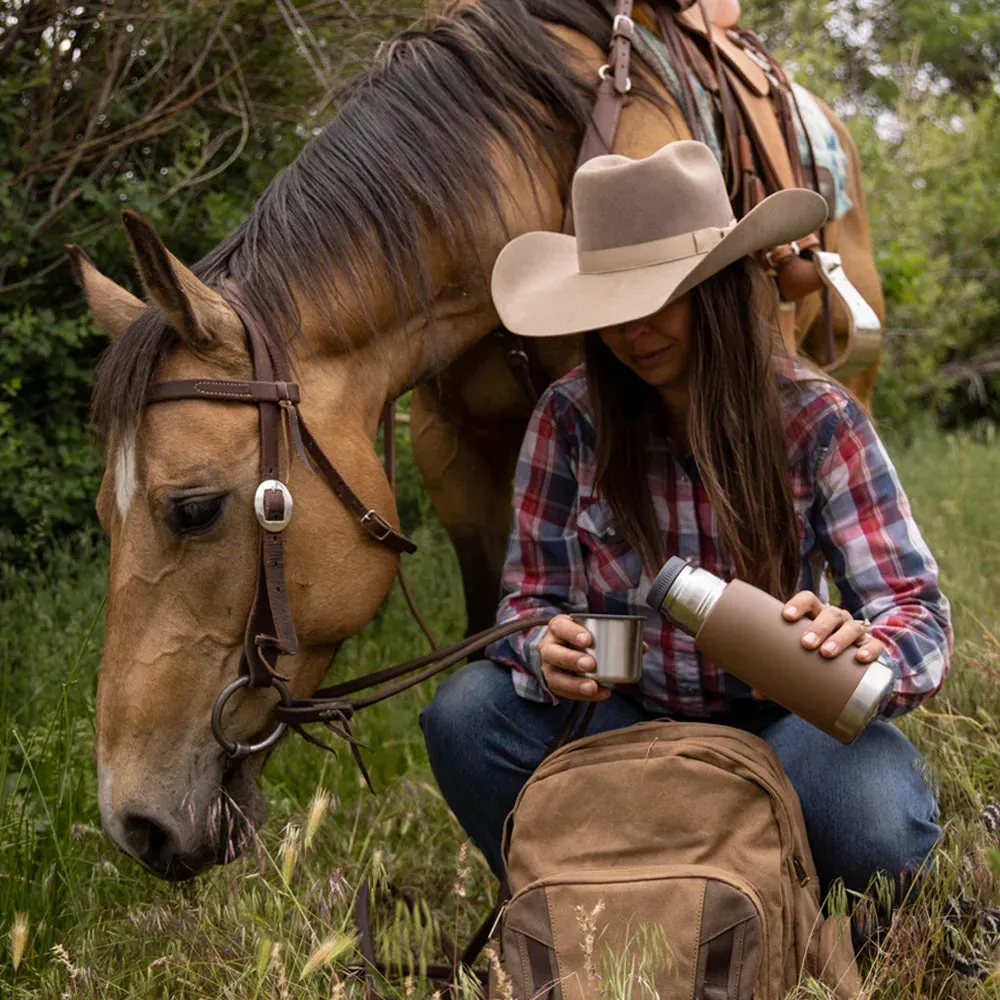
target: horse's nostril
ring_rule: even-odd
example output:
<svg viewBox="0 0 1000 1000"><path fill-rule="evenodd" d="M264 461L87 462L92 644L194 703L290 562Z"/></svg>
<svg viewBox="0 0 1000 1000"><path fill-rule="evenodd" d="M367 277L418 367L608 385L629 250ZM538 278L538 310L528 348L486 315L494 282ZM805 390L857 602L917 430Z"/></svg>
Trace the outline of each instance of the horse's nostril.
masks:
<svg viewBox="0 0 1000 1000"><path fill-rule="evenodd" d="M179 847L175 833L154 819L137 813L130 813L125 816L123 823L123 831L128 846L138 859L152 871L161 876L168 874Z"/></svg>

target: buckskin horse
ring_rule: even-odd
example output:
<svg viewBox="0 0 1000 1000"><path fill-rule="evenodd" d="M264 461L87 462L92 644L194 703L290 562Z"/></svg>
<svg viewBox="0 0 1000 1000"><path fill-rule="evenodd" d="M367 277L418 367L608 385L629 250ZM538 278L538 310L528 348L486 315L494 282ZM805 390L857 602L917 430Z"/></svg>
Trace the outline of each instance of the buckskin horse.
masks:
<svg viewBox="0 0 1000 1000"><path fill-rule="evenodd" d="M382 47L369 71L350 87L336 117L272 183L244 223L190 270L171 255L150 225L133 213L123 217L148 300L142 301L102 275L79 248L69 248L93 316L112 338L95 378L94 413L108 450L97 510L111 543L106 632L96 701L100 809L105 829L116 844L161 877L180 879L230 858L264 817L258 779L267 753L225 753L212 736L212 710L220 691L243 671L272 668L279 652L290 695L305 698L318 687L339 644L370 621L390 590L406 540L399 535L393 495L375 447L380 415L386 403L413 389L410 434L424 484L458 552L471 630L492 621L510 511L510 482L529 407L507 365L489 293L491 264L508 238L531 229L560 229L570 179L612 33L612 15L600 0L480 0L450 3L442 14ZM636 58L614 148L637 158L692 133L665 85ZM848 193L855 207L828 229L849 277L876 311L881 308L856 151L846 128L826 111L849 158ZM270 729L276 693L254 687L229 701L224 717L226 738L239 747ZM551 379L578 361L576 340L540 341L535 362ZM799 312L799 340L818 322L816 302ZM874 365L851 383L863 400L871 393Z"/></svg>

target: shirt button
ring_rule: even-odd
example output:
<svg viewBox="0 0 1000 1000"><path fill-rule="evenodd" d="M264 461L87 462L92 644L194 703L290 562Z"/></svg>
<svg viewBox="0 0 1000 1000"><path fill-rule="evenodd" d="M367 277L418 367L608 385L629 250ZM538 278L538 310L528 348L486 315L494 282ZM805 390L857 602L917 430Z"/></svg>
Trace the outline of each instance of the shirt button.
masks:
<svg viewBox="0 0 1000 1000"><path fill-rule="evenodd" d="M614 537L616 534L616 530L613 526L607 529L606 534L609 537Z"/></svg>

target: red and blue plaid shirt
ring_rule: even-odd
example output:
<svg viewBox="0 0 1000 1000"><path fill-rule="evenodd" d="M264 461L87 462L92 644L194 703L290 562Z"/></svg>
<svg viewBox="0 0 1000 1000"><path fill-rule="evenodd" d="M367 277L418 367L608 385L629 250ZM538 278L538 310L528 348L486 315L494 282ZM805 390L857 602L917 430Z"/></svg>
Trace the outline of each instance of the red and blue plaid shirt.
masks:
<svg viewBox="0 0 1000 1000"><path fill-rule="evenodd" d="M799 531L802 562L801 586L828 600L827 573L838 588L844 609L872 623L870 633L887 647L884 657L896 674L895 690L883 713L889 717L908 711L938 690L949 668L952 643L949 603L938 587L937 566L918 529L892 463L869 420L844 390L786 359L775 362L785 408L790 473ZM646 616L645 637L649 647L636 695L648 711L701 719L731 709L735 701L752 697L747 686L696 652L693 638L644 603L651 582L638 554L619 532L609 504L596 490L596 434L584 369L580 366L552 385L540 399L526 432L515 476L514 516L503 576L505 595L497 613L498 623L545 612L638 614ZM667 554L681 556L729 581L735 574L721 547L717 521L693 463L676 460L665 444L656 453L649 482L635 486L651 490ZM534 701L554 700L542 684L538 645L545 628L534 628L492 645L487 655L511 667L517 693Z"/></svg>

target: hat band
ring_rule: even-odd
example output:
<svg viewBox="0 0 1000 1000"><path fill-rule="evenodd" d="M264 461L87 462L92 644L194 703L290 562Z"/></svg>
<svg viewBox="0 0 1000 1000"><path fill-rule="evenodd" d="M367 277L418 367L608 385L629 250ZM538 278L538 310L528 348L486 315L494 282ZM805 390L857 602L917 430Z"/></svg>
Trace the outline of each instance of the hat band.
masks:
<svg viewBox="0 0 1000 1000"><path fill-rule="evenodd" d="M590 251L577 251L579 273L596 274L636 269L675 261L707 253L722 241L738 223L735 217L726 227L710 227L654 241Z"/></svg>

